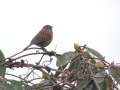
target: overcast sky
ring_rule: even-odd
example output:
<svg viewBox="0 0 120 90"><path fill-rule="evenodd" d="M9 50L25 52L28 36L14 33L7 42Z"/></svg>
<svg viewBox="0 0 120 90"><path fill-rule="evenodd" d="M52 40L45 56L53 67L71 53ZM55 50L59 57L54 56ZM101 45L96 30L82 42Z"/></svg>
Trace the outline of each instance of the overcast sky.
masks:
<svg viewBox="0 0 120 90"><path fill-rule="evenodd" d="M114 61L119 62L120 58L120 0L0 0L0 48L4 53L6 57L7 57L21 50L28 45L33 36L36 35L43 26L44 25L49 24L53 26L54 37L53 42L46 48L49 50L54 50L57 44L57 48L56 51L60 53L71 50L74 50L73 47L74 42L79 43L82 45L86 44L90 47L95 49L105 56L108 61Z"/></svg>

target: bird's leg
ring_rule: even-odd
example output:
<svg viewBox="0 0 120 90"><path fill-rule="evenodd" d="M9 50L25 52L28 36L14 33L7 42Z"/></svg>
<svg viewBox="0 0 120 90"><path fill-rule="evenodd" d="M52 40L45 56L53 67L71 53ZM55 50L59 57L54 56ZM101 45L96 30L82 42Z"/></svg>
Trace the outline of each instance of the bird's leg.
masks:
<svg viewBox="0 0 120 90"><path fill-rule="evenodd" d="M46 49L43 47L40 48L45 52L48 52L47 49Z"/></svg>

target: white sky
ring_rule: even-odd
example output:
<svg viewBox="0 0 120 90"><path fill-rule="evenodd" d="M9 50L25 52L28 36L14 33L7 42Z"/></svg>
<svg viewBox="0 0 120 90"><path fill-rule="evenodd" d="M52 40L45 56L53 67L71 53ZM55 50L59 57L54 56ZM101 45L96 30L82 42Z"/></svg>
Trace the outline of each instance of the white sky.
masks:
<svg viewBox="0 0 120 90"><path fill-rule="evenodd" d="M81 44L82 45L86 44L90 47L95 49L105 56L108 61L114 61L119 62L120 58L120 0L0 0L0 48L4 53L6 57L7 57L21 50L28 45L30 41L33 37L45 24L49 24L53 26L54 38L52 43L48 46L48 50L54 50L54 49L57 44L57 52L62 53L66 51L73 50L73 43L76 42Z"/></svg>

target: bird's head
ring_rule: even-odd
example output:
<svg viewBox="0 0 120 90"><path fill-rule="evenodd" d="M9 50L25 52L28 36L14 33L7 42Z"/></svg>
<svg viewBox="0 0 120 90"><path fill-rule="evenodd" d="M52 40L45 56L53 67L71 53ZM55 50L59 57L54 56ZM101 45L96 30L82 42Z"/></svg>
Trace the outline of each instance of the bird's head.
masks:
<svg viewBox="0 0 120 90"><path fill-rule="evenodd" d="M47 30L48 30L52 31L52 26L50 25L45 25L43 28Z"/></svg>

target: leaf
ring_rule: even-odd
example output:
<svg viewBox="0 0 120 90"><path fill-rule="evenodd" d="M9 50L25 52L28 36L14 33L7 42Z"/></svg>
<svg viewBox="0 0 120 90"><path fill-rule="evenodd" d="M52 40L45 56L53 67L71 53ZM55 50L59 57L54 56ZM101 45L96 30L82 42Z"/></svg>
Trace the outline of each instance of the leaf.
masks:
<svg viewBox="0 0 120 90"><path fill-rule="evenodd" d="M34 85L35 89L36 90L50 90L50 85L52 88L53 84L53 81L51 80L45 80L41 81L39 84Z"/></svg>
<svg viewBox="0 0 120 90"><path fill-rule="evenodd" d="M67 52L61 55L62 56L57 56L57 60L56 64L58 67L68 64L70 61L74 56L74 52L70 51L71 52Z"/></svg>
<svg viewBox="0 0 120 90"><path fill-rule="evenodd" d="M5 75L6 69L4 65L5 61L5 59L4 55L0 49L0 76L4 77Z"/></svg>
<svg viewBox="0 0 120 90"><path fill-rule="evenodd" d="M91 80L86 78L83 80L77 80L77 85L75 90L93 90L92 86L94 85L90 84Z"/></svg>
<svg viewBox="0 0 120 90"><path fill-rule="evenodd" d="M25 84L23 82L14 80L12 80L8 81L8 83L6 84L6 88L8 88L5 90L24 90L26 89L22 86L24 85L25 87Z"/></svg>
<svg viewBox="0 0 120 90"><path fill-rule="evenodd" d="M6 80L2 77L0 77L0 90L6 90Z"/></svg>
<svg viewBox="0 0 120 90"><path fill-rule="evenodd" d="M47 86L48 84L48 86L53 84L53 81L51 80L44 80L39 83L42 85Z"/></svg>
<svg viewBox="0 0 120 90"><path fill-rule="evenodd" d="M97 51L91 48L86 47L87 51L94 55L95 56L100 59L104 59L104 57Z"/></svg>
<svg viewBox="0 0 120 90"><path fill-rule="evenodd" d="M97 83L99 83L99 84L103 82L106 75L106 72L104 71L100 72L95 74L97 75L95 75Z"/></svg>
<svg viewBox="0 0 120 90"><path fill-rule="evenodd" d="M113 82L111 78L111 76L110 78L109 76L105 78L101 85L101 90L114 90L113 88L114 84L113 86Z"/></svg>
<svg viewBox="0 0 120 90"><path fill-rule="evenodd" d="M111 67L110 70L110 74L114 77L118 84L119 83L120 85L120 68L118 67Z"/></svg>
<svg viewBox="0 0 120 90"><path fill-rule="evenodd" d="M96 60L95 66L97 69L101 69L107 66L108 65L106 65L100 60L96 59L95 62Z"/></svg>
<svg viewBox="0 0 120 90"><path fill-rule="evenodd" d="M76 57L74 58L74 62L73 60L71 64L70 62L69 70L79 70L77 71L81 70L82 72L81 68L82 70L84 66L84 60L82 60L80 55L78 55L78 57L76 53Z"/></svg>

